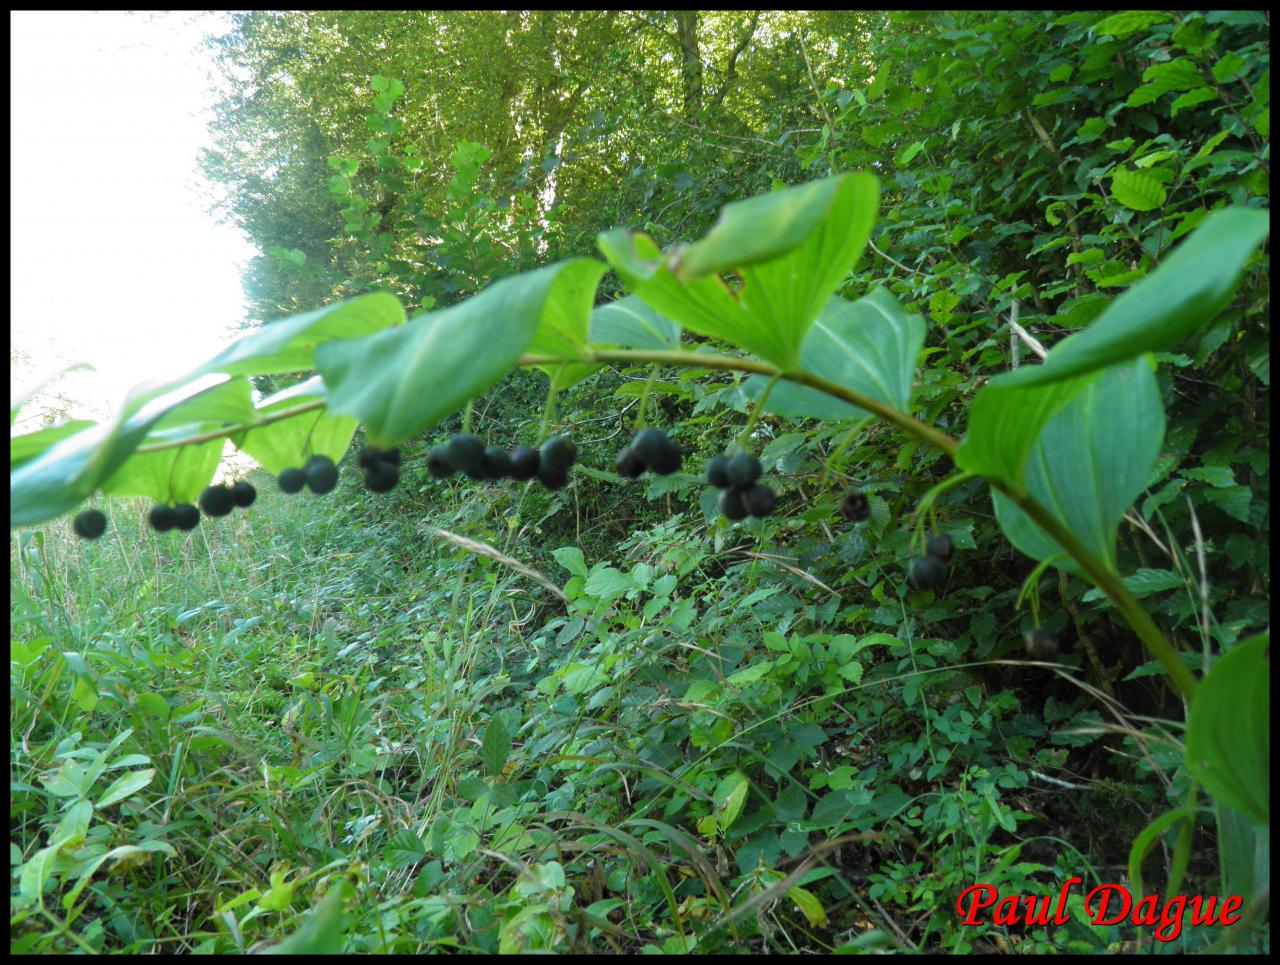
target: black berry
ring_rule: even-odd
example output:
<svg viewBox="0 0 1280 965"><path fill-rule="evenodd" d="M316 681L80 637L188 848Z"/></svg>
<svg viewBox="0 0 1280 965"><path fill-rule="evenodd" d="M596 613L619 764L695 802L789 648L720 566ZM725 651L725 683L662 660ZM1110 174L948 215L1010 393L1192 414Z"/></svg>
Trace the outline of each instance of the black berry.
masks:
<svg viewBox="0 0 1280 965"><path fill-rule="evenodd" d="M947 572L946 564L941 560L933 556L926 555L912 560L909 566L909 577L912 585L919 589L939 589L945 584Z"/></svg>
<svg viewBox="0 0 1280 965"><path fill-rule="evenodd" d="M450 476L456 471L448 457L448 447L444 445L439 445L432 448L428 453L426 462L428 470L434 478L442 479Z"/></svg>
<svg viewBox="0 0 1280 965"><path fill-rule="evenodd" d="M658 475L668 475L675 472L681 468L683 460L682 454L679 448L675 443L668 440L668 445L656 453L653 458L647 462L648 468Z"/></svg>
<svg viewBox="0 0 1280 965"><path fill-rule="evenodd" d="M445 457L448 463L453 469L470 473L479 470L483 464L485 446L480 438L470 433L465 433L452 436L445 448Z"/></svg>
<svg viewBox="0 0 1280 965"><path fill-rule="evenodd" d="M559 472L567 472L574 463L576 455L576 448L571 440L566 437L557 436L545 441L541 446L539 451L540 459L540 467Z"/></svg>
<svg viewBox="0 0 1280 965"><path fill-rule="evenodd" d="M567 471L559 471L549 468L544 464L539 469L538 474L538 478L542 485L549 490L558 490L564 487L568 481L568 475Z"/></svg>
<svg viewBox="0 0 1280 965"><path fill-rule="evenodd" d="M383 461L375 461L375 463L364 471L364 485L366 489L376 493L384 493L389 491L397 484L399 477L399 469L395 464Z"/></svg>
<svg viewBox="0 0 1280 965"><path fill-rule="evenodd" d="M83 539L93 540L102 536L105 531L107 521L105 515L97 509L87 509L76 515L73 520L73 531Z"/></svg>
<svg viewBox="0 0 1280 965"><path fill-rule="evenodd" d="M482 466L482 471L485 478L489 480L500 480L510 475L511 467L510 459L505 451L499 448L490 446L485 448Z"/></svg>
<svg viewBox="0 0 1280 965"><path fill-rule="evenodd" d="M338 479L338 470L330 457L317 455L312 457L308 462L305 474L307 486L317 495L323 495L333 490L336 486Z"/></svg>
<svg viewBox="0 0 1280 965"><path fill-rule="evenodd" d="M256 490L253 485L244 480L238 480L232 488L232 494L236 505L242 508L246 508L252 505L256 498Z"/></svg>
<svg viewBox="0 0 1280 965"><path fill-rule="evenodd" d="M725 489L731 486L728 473L729 459L723 455L715 455L706 463L706 481L711 485L720 489Z"/></svg>
<svg viewBox="0 0 1280 965"><path fill-rule="evenodd" d="M401 454L398 448L391 448L380 453L380 458L382 462L399 467L401 464Z"/></svg>
<svg viewBox="0 0 1280 965"><path fill-rule="evenodd" d="M173 507L163 504L154 505L148 515L149 525L158 532L166 532L176 527L176 519Z"/></svg>
<svg viewBox="0 0 1280 965"><path fill-rule="evenodd" d="M1046 660L1056 657L1059 652L1059 647L1055 638L1047 631L1041 628L1034 628L1024 633L1024 639L1027 656L1033 659Z"/></svg>
<svg viewBox="0 0 1280 965"><path fill-rule="evenodd" d="M306 483L306 475L301 468L287 468L281 472L278 478L278 483L281 490L288 494L294 494L300 491Z"/></svg>
<svg viewBox="0 0 1280 965"><path fill-rule="evenodd" d="M734 489L726 489L721 493L718 502L721 513L731 521L739 521L745 518L748 514L741 491Z"/></svg>
<svg viewBox="0 0 1280 965"><path fill-rule="evenodd" d="M762 474L762 467L759 459L752 455L746 454L734 455L728 462L727 473L730 483L734 488L742 490L748 489L755 484Z"/></svg>
<svg viewBox="0 0 1280 965"><path fill-rule="evenodd" d="M743 494L742 501L748 513L752 516L759 518L764 518L772 514L776 507L776 496L769 486L758 483Z"/></svg>
<svg viewBox="0 0 1280 965"><path fill-rule="evenodd" d="M945 562L950 558L953 548L952 540L947 534L931 534L926 539L925 546L926 554L934 557Z"/></svg>
<svg viewBox="0 0 1280 965"><path fill-rule="evenodd" d="M210 485L201 492L198 500L200 508L208 517L220 517L229 514L235 506L235 499L230 489L224 485Z"/></svg>
<svg viewBox="0 0 1280 965"><path fill-rule="evenodd" d="M184 531L193 530L199 522L200 516L199 512L195 505L189 503L174 505L173 510L174 525L178 529Z"/></svg>
<svg viewBox="0 0 1280 965"><path fill-rule="evenodd" d="M381 461L382 454L378 450L368 447L363 447L357 455L357 464L363 471L371 468L377 463Z"/></svg>
<svg viewBox="0 0 1280 965"><path fill-rule="evenodd" d="M846 519L856 523L865 522L870 516L870 506L867 496L855 488L851 488L844 495L840 508L840 512Z"/></svg>
<svg viewBox="0 0 1280 965"><path fill-rule="evenodd" d="M511 478L520 481L528 481L538 474L540 463L539 451L528 446L521 445L515 448L509 455Z"/></svg>
<svg viewBox="0 0 1280 965"><path fill-rule="evenodd" d="M683 457L679 446L663 432L655 428L646 428L637 434L630 448L645 467L659 475L668 475L681 468Z"/></svg>
<svg viewBox="0 0 1280 965"><path fill-rule="evenodd" d="M643 461L631 447L620 450L615 459L615 467L617 472L621 477L633 480L639 477L645 470L645 465Z"/></svg>

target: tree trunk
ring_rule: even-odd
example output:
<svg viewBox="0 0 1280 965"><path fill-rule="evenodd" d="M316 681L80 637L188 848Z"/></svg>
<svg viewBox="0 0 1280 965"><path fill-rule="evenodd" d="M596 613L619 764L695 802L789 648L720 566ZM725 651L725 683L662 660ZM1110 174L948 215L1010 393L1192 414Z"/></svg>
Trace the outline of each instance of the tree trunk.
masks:
<svg viewBox="0 0 1280 965"><path fill-rule="evenodd" d="M677 11L676 16L677 34L681 48L682 60L681 70L684 110L687 119L692 122L696 120L701 107L703 87L703 67L699 51L698 36L698 13L694 11Z"/></svg>

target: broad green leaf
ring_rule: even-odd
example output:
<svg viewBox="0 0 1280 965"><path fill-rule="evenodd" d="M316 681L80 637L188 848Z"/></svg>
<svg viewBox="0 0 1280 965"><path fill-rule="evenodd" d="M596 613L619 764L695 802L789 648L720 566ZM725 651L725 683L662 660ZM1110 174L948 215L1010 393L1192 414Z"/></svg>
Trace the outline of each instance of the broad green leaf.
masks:
<svg viewBox="0 0 1280 965"><path fill-rule="evenodd" d="M71 420L58 425L52 426L19 436L11 436L11 469L38 455L54 444L99 424L91 420Z"/></svg>
<svg viewBox="0 0 1280 965"><path fill-rule="evenodd" d="M785 894L796 904L811 926L818 928L826 927L828 919L826 912L818 898L806 889L799 887L791 887Z"/></svg>
<svg viewBox="0 0 1280 965"><path fill-rule="evenodd" d="M1146 358L1107 370L1089 384L1046 424L1026 463L1025 490L1071 532L1095 556L1114 571L1117 567L1115 551L1117 531L1123 515L1143 491L1163 443L1165 419L1152 363ZM1055 565L1081 576L1079 565L1005 496L993 490L996 516L1005 534L1017 549L1036 560L1055 559Z"/></svg>
<svg viewBox="0 0 1280 965"><path fill-rule="evenodd" d="M393 446L426 428L491 387L509 372L548 316L557 320L550 329L562 332L575 311L581 315L583 333L591 305L591 286L583 283L584 276L596 276L600 266L592 259L570 259L540 270L502 280L457 305L418 317L404 326L360 339L326 343L316 353L317 368L327 384L330 411L357 416L365 425L375 445Z"/></svg>
<svg viewBox="0 0 1280 965"><path fill-rule="evenodd" d="M1080 391L1088 385L1093 376L1083 377L1042 386L1005 388L991 382L978 391L970 408L966 433L955 455L955 463L960 468L988 478L1001 480L1018 492L1025 492L1024 475L1028 459L1045 425Z"/></svg>
<svg viewBox="0 0 1280 965"><path fill-rule="evenodd" d="M560 565L573 574L584 578L589 574L585 562L584 554L580 548L575 546L559 548L552 551L552 555Z"/></svg>
<svg viewBox="0 0 1280 965"><path fill-rule="evenodd" d="M326 408L318 408L251 429L231 438L237 448L251 456L272 475L277 475L286 468L299 467L312 455L325 455L337 462L346 450L359 422L352 417L331 415ZM254 411L257 417L268 416L326 396L323 379L317 376L273 395L262 401Z"/></svg>
<svg viewBox="0 0 1280 965"><path fill-rule="evenodd" d="M1168 13L1149 11L1127 11L1109 16L1098 22L1092 29L1098 36L1123 36L1156 24L1167 22L1172 18Z"/></svg>
<svg viewBox="0 0 1280 965"><path fill-rule="evenodd" d="M159 502L176 503L193 502L217 471L226 442L222 437L207 442L152 452L135 452L102 484L102 490L110 495L147 497ZM175 407L159 420L143 441L142 446L179 441L201 433L249 421L252 416L251 385L246 377L240 377L226 382L190 401Z"/></svg>
<svg viewBox="0 0 1280 965"><path fill-rule="evenodd" d="M162 394L153 386L138 387L126 398L121 414L114 422L86 429L58 443L11 471L11 526L33 525L67 511L88 497L119 468L156 424L174 409L225 382L225 376L204 375Z"/></svg>
<svg viewBox="0 0 1280 965"><path fill-rule="evenodd" d="M404 322L404 311L398 300L388 293L376 292L267 324L260 329L240 339L196 370L196 374L219 372L232 375L261 375L303 371L315 368L315 354L318 346L333 340L345 340L378 332Z"/></svg>
<svg viewBox="0 0 1280 965"><path fill-rule="evenodd" d="M600 235L600 249L626 283L642 300L689 330L725 340L786 368L793 367L812 321L856 263L870 235L878 201L878 180L870 174L845 174L728 205L707 237L680 252L664 255L648 236L619 230ZM741 283L735 292L720 276L735 271Z"/></svg>
<svg viewBox="0 0 1280 965"><path fill-rule="evenodd" d="M908 410L916 360L925 339L925 323L919 315L907 313L893 295L882 287L855 302L833 297L818 316L801 347L799 368L904 411ZM791 418L809 417L834 420L860 419L869 415L866 411L818 390L782 379L775 384L765 405L768 411ZM743 394L753 401L770 381L761 376L751 376L743 384Z"/></svg>
<svg viewBox="0 0 1280 965"><path fill-rule="evenodd" d="M1194 696L1188 716L1185 758L1191 772L1215 798L1260 824L1269 824L1269 780L1270 688L1269 633L1251 637L1219 657Z"/></svg>
<svg viewBox="0 0 1280 965"><path fill-rule="evenodd" d="M902 149L894 159L894 163L896 167L903 168L907 167L916 156L926 147L922 141L917 141Z"/></svg>
<svg viewBox="0 0 1280 965"><path fill-rule="evenodd" d="M330 884L328 891L313 912L308 915L296 931L280 943L264 950L264 954L311 955L336 954L343 952L343 940L353 916L344 910L345 901L355 897L354 888L347 878L343 877Z"/></svg>
<svg viewBox="0 0 1280 965"><path fill-rule="evenodd" d="M512 747L512 740L501 716L495 715L487 726L482 740L481 757L485 765L486 771L491 777L501 773L511 753Z"/></svg>
<svg viewBox="0 0 1280 965"><path fill-rule="evenodd" d="M742 812L750 786L746 776L739 771L734 771L724 777L717 786L713 794L717 820L720 829L725 830L732 826Z"/></svg>
<svg viewBox="0 0 1280 965"><path fill-rule="evenodd" d="M117 778L103 793L94 805L100 810L126 799L148 785L154 778L156 772L154 767L142 770L126 773Z"/></svg>
<svg viewBox="0 0 1280 965"><path fill-rule="evenodd" d="M1111 183L1112 193L1116 200L1128 208L1138 211L1150 211L1161 207L1165 203L1167 195L1163 185L1151 176L1118 167L1111 175Z"/></svg>
<svg viewBox="0 0 1280 965"><path fill-rule="evenodd" d="M15 422L21 407L37 395L43 389L56 380L67 374L78 371L97 371L87 363L76 363L65 367L49 375L30 388L18 394L11 397L11 427Z"/></svg>
<svg viewBox="0 0 1280 965"><path fill-rule="evenodd" d="M124 497L130 496L145 497L159 503L194 503L202 489L209 485L219 466L226 441L220 438L208 442L147 453L134 453L102 486L102 491L110 495ZM165 441L164 436L153 433L147 437L148 444Z"/></svg>
<svg viewBox="0 0 1280 965"><path fill-rule="evenodd" d="M392 869L400 869L417 863L426 857L426 850L420 837L412 829L402 828L388 841L384 856Z"/></svg>
<svg viewBox="0 0 1280 965"><path fill-rule="evenodd" d="M877 100L886 90L891 70L891 61L885 60L877 65L875 77L868 87L866 97L871 101Z"/></svg>
<svg viewBox="0 0 1280 965"><path fill-rule="evenodd" d="M679 348L680 326L645 303L635 295L628 296L595 308L591 313L589 330L591 343L638 349L669 350Z"/></svg>
<svg viewBox="0 0 1280 965"><path fill-rule="evenodd" d="M1170 254L1157 269L1118 297L1088 328L1058 343L1041 365L1026 365L990 380L988 388L1047 384L1104 368L1148 352L1170 349L1210 320L1229 302L1249 257L1269 234L1269 218L1266 212L1235 207L1215 211Z"/></svg>

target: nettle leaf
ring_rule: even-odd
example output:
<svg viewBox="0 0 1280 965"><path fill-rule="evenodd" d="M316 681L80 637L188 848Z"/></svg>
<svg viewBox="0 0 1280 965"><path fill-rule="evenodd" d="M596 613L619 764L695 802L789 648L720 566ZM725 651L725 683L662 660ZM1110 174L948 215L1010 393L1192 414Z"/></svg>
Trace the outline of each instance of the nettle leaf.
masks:
<svg viewBox="0 0 1280 965"><path fill-rule="evenodd" d="M302 466L311 455L325 455L337 462L346 450L358 425L358 420L349 416L335 415L323 408L317 408L239 433L231 439L236 447L251 456L273 475L277 475L286 468ZM308 401L325 399L325 386L320 376L315 377L274 394L261 402L254 411L258 418L292 408Z"/></svg>
<svg viewBox="0 0 1280 965"><path fill-rule="evenodd" d="M664 255L648 236L619 229L598 237L599 248L625 282L644 301L691 331L725 340L787 369L795 365L810 324L856 263L870 235L878 203L879 181L870 174L845 174L727 205L708 236L681 251ZM721 275L736 271L740 282L734 291Z"/></svg>
<svg viewBox="0 0 1280 965"><path fill-rule="evenodd" d="M1238 644L1217 660L1193 699L1187 721L1185 760L1194 777L1217 799L1259 824L1269 824L1270 706L1269 634L1260 634Z"/></svg>
<svg viewBox="0 0 1280 965"><path fill-rule="evenodd" d="M583 258L564 261L541 270L501 280L461 303L417 318L401 327L362 338L325 344L316 351L316 364L327 385L330 411L359 417L375 445L394 445L426 428L498 382L511 368L540 330L549 343L559 343L569 330L584 332L594 289L584 278L598 278L602 268L596 260ZM581 317L580 328L570 321L576 311Z"/></svg>
<svg viewBox="0 0 1280 965"><path fill-rule="evenodd" d="M1109 16L1094 25L1093 30L1098 36L1123 36L1156 24L1168 22L1171 18L1170 14L1151 11L1127 11Z"/></svg>
<svg viewBox="0 0 1280 965"><path fill-rule="evenodd" d="M1128 208L1138 211L1151 211L1163 206L1167 197L1165 189L1161 183L1149 175L1118 167L1111 175L1111 190L1115 199Z"/></svg>
<svg viewBox="0 0 1280 965"><path fill-rule="evenodd" d="M224 383L224 375L204 375L170 391L145 386L134 390L126 399L119 416L114 422L88 428L56 444L11 471L11 526L34 525L69 510L88 497L125 462L145 437L161 419L179 406Z"/></svg>
<svg viewBox="0 0 1280 965"><path fill-rule="evenodd" d="M589 323L590 341L595 344L637 349L668 350L678 348L681 330L679 325L651 307L635 295L630 295L593 309Z"/></svg>
<svg viewBox="0 0 1280 965"><path fill-rule="evenodd" d="M249 335L238 340L197 370L195 374L219 372L231 375L262 375L314 370L316 349L325 342L368 335L404 323L404 309L392 294L377 292L270 323Z"/></svg>
<svg viewBox="0 0 1280 965"><path fill-rule="evenodd" d="M887 289L879 288L855 302L836 297L829 301L812 326L800 351L800 368L904 411L908 409L916 361L925 339L925 324L920 315L908 313ZM813 388L782 380L775 384L764 407L770 412L790 418L808 417L833 420L861 419L869 415L864 410ZM754 401L770 380L753 375L743 383L743 395Z"/></svg>
<svg viewBox="0 0 1280 965"><path fill-rule="evenodd" d="M1026 365L992 379L987 388L1046 384L1105 368L1147 352L1167 350L1211 320L1229 302L1249 257L1269 234L1269 218L1267 212L1236 207L1215 211L1161 262L1160 267L1115 299L1090 327L1058 343L1041 365Z"/></svg>
<svg viewBox="0 0 1280 965"><path fill-rule="evenodd" d="M1025 472L1025 490L1112 570L1116 569L1115 543L1121 518L1143 491L1160 451L1166 426L1153 361L1143 358L1107 370L1088 384L1048 423L1030 453ZM1018 550L1037 560L1055 559L1055 565L1077 575L1084 575L1077 563L1005 496L993 490L996 515L1004 533Z"/></svg>

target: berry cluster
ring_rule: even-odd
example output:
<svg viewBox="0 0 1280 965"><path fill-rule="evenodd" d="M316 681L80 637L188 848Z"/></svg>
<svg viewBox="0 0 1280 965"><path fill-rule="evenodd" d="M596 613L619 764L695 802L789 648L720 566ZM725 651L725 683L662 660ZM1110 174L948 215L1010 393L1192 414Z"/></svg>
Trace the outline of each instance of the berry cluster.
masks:
<svg viewBox="0 0 1280 965"><path fill-rule="evenodd" d="M940 589L946 582L947 571L946 564L952 553L953 545L950 537L944 534L930 534L926 539L924 556L913 559L909 566L909 580L918 589Z"/></svg>
<svg viewBox="0 0 1280 965"><path fill-rule="evenodd" d="M363 480L365 488L372 492L383 493L390 491L398 483L401 458L398 448L383 451L367 447L362 449L357 458L357 463L363 471Z"/></svg>
<svg viewBox="0 0 1280 965"><path fill-rule="evenodd" d="M559 490L567 484L569 471L576 459L576 447L570 438L559 436L546 440L539 449L519 445L509 453L495 446L487 446L475 434L463 433L452 437L448 443L433 447L427 455L427 469L437 479L447 478L457 472L463 472L476 481L495 481L508 478L523 482L535 478L548 490Z"/></svg>
<svg viewBox="0 0 1280 965"><path fill-rule="evenodd" d="M338 469L333 460L327 456L314 454L302 468L287 468L280 473L278 480L281 490L288 494L296 494L305 486L311 489L314 494L321 495L328 493L336 487L338 479Z"/></svg>
<svg viewBox="0 0 1280 965"><path fill-rule="evenodd" d="M719 501L719 507L723 515L731 521L739 521L749 516L763 518L773 513L776 507L776 496L769 486L758 481L762 474L762 467L758 458L749 454L739 454L732 457L718 455L711 458L706 465L706 481L722 491Z"/></svg>
<svg viewBox="0 0 1280 965"><path fill-rule="evenodd" d="M615 467L620 476L627 479L637 479L646 469L658 475L669 475L679 470L683 462L683 456L679 447L663 432L655 428L646 428L637 433L630 446L620 451L616 456Z"/></svg>

